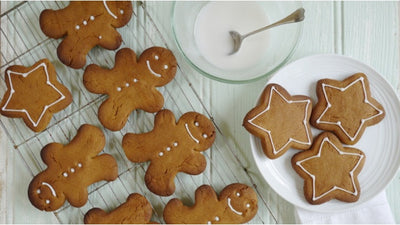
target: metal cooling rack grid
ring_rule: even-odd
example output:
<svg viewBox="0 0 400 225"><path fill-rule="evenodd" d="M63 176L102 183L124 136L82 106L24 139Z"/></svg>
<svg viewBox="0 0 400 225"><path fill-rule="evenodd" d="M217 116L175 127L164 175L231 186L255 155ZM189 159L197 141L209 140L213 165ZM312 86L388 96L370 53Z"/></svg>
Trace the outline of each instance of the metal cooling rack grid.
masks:
<svg viewBox="0 0 400 225"><path fill-rule="evenodd" d="M0 71L2 75L8 66L16 64L28 66L43 58L49 58L56 68L58 78L71 92L73 96L73 102L68 108L59 113L55 114L47 129L40 133L35 133L28 129L20 119L11 119L1 116L0 121L17 153L15 157L21 157L30 172L31 177L43 170L45 166L40 157L40 151L43 146L51 142L67 143L74 137L79 126L85 123L92 124L102 128L106 136L107 141L103 152L113 155L118 163L119 175L116 181L110 182L99 182L89 187L89 200L87 204L80 208L71 207L68 203L54 213L60 223L82 223L84 214L92 207L99 207L106 210L110 210L125 202L128 195L135 192L143 194L152 204L154 210L153 221L162 222L162 211L165 204L172 198L177 197L189 203L193 202L195 189L203 184L210 184L218 191L230 183L240 182L252 185L256 189L259 199L259 213L250 223L278 223L273 208L268 204L265 197L271 194L269 190L260 190L257 186L258 181L247 171L245 165L249 162L242 162L240 154L233 146L231 141L223 135L214 120L217 131L217 138L212 148L204 153L208 163L206 171L197 176L191 176L179 173L175 181L177 188L175 194L169 197L160 197L153 194L146 188L143 179L147 165L131 163L125 156L121 146L121 141L124 134L128 132L138 133L149 131L153 128L154 114L146 113L139 110L134 112L130 117L126 126L120 132L113 132L103 129L97 118L97 109L106 97L89 93L82 84L83 69L75 70L67 67L57 60L56 49L60 40L49 39L40 30L38 19L41 11L47 8L55 9L64 8L69 2L56 2L21 2L1 15L1 64ZM160 89L165 99L165 108L172 110L177 118L187 111L196 111L213 118L203 101L191 84L198 82L182 64L183 60L177 56L180 63L176 77L171 83ZM140 2L133 2L134 10L132 18L128 25L118 30L121 34L124 40L121 48L128 47L134 50L138 55L147 48L153 46L172 47L163 37L148 12L145 5ZM99 48L95 48L89 53L87 65L93 63L107 67L113 67L115 51L110 51ZM6 91L3 74L0 86L0 95Z"/></svg>

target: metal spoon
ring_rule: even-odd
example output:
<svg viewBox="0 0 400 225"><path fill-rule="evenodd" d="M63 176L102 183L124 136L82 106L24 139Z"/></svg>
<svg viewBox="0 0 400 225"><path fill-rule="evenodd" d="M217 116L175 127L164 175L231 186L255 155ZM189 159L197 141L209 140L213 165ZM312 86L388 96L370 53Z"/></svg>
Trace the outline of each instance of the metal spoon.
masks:
<svg viewBox="0 0 400 225"><path fill-rule="evenodd" d="M300 8L298 9L288 16L274 23L256 30L251 32L244 35L242 35L235 31L231 31L229 32L233 40L234 45L233 50L230 54L231 55L235 53L240 49L242 41L247 37L251 35L255 34L273 27L285 24L299 22L304 20L304 14L305 10L304 8Z"/></svg>

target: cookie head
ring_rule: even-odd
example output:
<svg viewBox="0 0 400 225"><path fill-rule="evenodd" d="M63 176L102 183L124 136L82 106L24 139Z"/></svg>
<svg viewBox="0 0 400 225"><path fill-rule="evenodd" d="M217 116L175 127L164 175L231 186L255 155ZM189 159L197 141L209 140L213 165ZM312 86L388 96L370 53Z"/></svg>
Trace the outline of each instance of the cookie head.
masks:
<svg viewBox="0 0 400 225"><path fill-rule="evenodd" d="M177 68L177 62L175 57L171 51L165 48L159 47L153 47L144 51L141 55L139 59L139 64L142 64L148 71L152 78L155 82L155 86L161 86L166 84L172 80L175 76Z"/></svg>
<svg viewBox="0 0 400 225"><path fill-rule="evenodd" d="M132 13L132 6L131 2L127 1L103 1L104 6L107 12L114 20L112 23L115 27L120 27L126 24L130 20Z"/></svg>
<svg viewBox="0 0 400 225"><path fill-rule="evenodd" d="M183 115L178 122L179 126L183 126L191 140L195 143L195 150L199 151L203 151L211 147L215 139L215 128L211 120L205 116L201 114L194 112L190 112Z"/></svg>
<svg viewBox="0 0 400 225"><path fill-rule="evenodd" d="M65 200L65 196L62 194L58 193L56 187L55 188L51 181L43 180L38 177L36 178L38 179L33 180L29 186L28 194L31 202L36 208L47 211L51 211L55 210L59 208L64 204Z"/></svg>
<svg viewBox="0 0 400 225"><path fill-rule="evenodd" d="M220 197L220 201L226 202L229 214L242 217L246 221L248 221L256 215L258 208L257 202L258 202L256 194L253 189L246 185L237 183L235 183L228 186L221 192Z"/></svg>

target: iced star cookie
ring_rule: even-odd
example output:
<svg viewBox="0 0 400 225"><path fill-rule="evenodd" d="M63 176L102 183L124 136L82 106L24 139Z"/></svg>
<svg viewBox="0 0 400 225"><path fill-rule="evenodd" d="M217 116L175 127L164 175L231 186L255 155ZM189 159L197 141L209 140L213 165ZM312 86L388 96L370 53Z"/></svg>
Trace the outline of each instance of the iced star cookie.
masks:
<svg viewBox="0 0 400 225"><path fill-rule="evenodd" d="M266 156L272 159L278 158L282 155L290 148L305 150L311 146L312 140L311 128L309 123L309 119L311 115L312 106L312 102L309 97L300 95L292 96L282 87L277 84L268 84L264 90L257 106L247 113L243 121L243 126L252 134L260 138L263 150Z"/></svg>
<svg viewBox="0 0 400 225"><path fill-rule="evenodd" d="M326 79L318 80L316 92L317 90L318 101L313 110L310 122L314 127L335 133L343 143L351 145L357 143L367 127L378 123L385 117L385 111L381 104L371 97L369 82L366 75L362 73L357 73L341 81Z"/></svg>
<svg viewBox="0 0 400 225"><path fill-rule="evenodd" d="M146 50L140 55L139 59L137 59L135 52L130 49L126 48L119 50L115 57L115 66L111 69L102 68L94 64L88 66L85 71L83 78L84 85L90 92L98 94L107 94L108 98L103 102L99 108L98 115L100 122L108 129L114 131L121 130L127 122L129 116L134 110L139 109L152 113L157 112L164 106L164 99L162 95L156 88L163 86L170 82L175 76L177 68L177 62L173 54L170 50L160 47L153 47Z"/></svg>
<svg viewBox="0 0 400 225"><path fill-rule="evenodd" d="M205 116L196 112L189 112L182 115L180 119L176 122L174 114L168 110L162 110L156 114L154 122L154 129L148 133L138 134L129 133L124 136L122 142L122 146L128 159L133 162L137 163L150 161L150 165L147 169L145 176L145 183L151 192L161 196L168 196L173 194L175 190L174 178L178 172L182 172L193 175L199 174L205 170L206 166L206 159L201 152L206 150L211 147L215 139L215 129L213 123Z"/></svg>
<svg viewBox="0 0 400 225"><path fill-rule="evenodd" d="M7 86L7 90L2 99L0 107L0 113L5 116L15 118L22 118L26 125L32 130L36 132L39 132L45 129L51 120L53 114L67 107L72 101L72 97L69 90L57 80L56 72L54 67L48 59L43 59L28 67L16 65L7 68L5 72L5 81Z"/></svg>
<svg viewBox="0 0 400 225"><path fill-rule="evenodd" d="M312 204L320 204L328 201L332 199L337 199L346 202L354 202L358 200L360 196L360 186L357 178L363 167L365 160L365 156L363 152L355 148L343 147L339 139L333 134L329 132L324 132L316 138L311 149L295 154L292 158L292 166L297 173L304 179L304 194L307 201Z"/></svg>
<svg viewBox="0 0 400 225"><path fill-rule="evenodd" d="M256 193L252 188L246 185L238 183L234 183L229 185L222 190L219 197L210 185L203 185L198 188L195 193L195 202L193 206L187 206L182 203L182 201L176 198L169 201L164 210L163 215L164 219L167 224L239 224L248 222L255 216L258 210L258 202Z"/></svg>
<svg viewBox="0 0 400 225"><path fill-rule="evenodd" d="M84 219L84 224L155 224L156 222L150 221L152 214L152 207L148 200L143 196L137 193L135 193L128 196L127 201L119 206L115 209L108 213L103 210L99 208L94 208L90 210L85 214Z"/></svg>
<svg viewBox="0 0 400 225"><path fill-rule="evenodd" d="M116 161L111 155L107 154L98 155L102 150L105 145L105 137L102 131L98 128L94 126L85 124L79 128L76 135L69 144L53 143L48 144L41 150L41 157L47 168L34 177L29 186L28 193L29 199L36 208L47 211L53 211L59 209L67 200L73 207L81 207L87 202L88 198L87 186L102 180L111 181L116 179L118 175L118 169Z"/></svg>
<svg viewBox="0 0 400 225"><path fill-rule="evenodd" d="M91 49L97 45L110 50L115 50L121 45L122 41L121 35L115 29L124 26L129 22L133 11L131 1L71 1L67 7L59 10L54 10L46 9L40 15L40 25L41 29L46 36L57 39L64 38L57 49L57 54L60 60L66 65L76 69L81 68L86 64L86 56Z"/></svg>

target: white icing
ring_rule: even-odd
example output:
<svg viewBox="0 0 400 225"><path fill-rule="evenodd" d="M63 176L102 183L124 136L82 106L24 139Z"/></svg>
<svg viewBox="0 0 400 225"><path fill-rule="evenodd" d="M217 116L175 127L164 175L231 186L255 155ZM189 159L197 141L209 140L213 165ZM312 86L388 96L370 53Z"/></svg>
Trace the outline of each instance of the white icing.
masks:
<svg viewBox="0 0 400 225"><path fill-rule="evenodd" d="M164 65L164 69L168 69L168 65Z"/></svg>
<svg viewBox="0 0 400 225"><path fill-rule="evenodd" d="M119 92L123 89L121 87L117 87L117 91Z"/></svg>
<svg viewBox="0 0 400 225"><path fill-rule="evenodd" d="M22 112L26 114L29 120L35 128L39 124L47 109L65 99L65 97L61 91L59 90L50 82L46 64L43 62L31 70L26 73L21 73L9 70L7 72L9 82L11 91L9 92L11 93L8 98L5 104L2 108L3 111L18 112ZM43 67L45 71L46 77L46 84L53 88L56 92L60 94L60 98L48 105L45 105L37 121L34 121L29 113L26 109L11 109L7 108L8 105L15 91L12 83L11 74L12 73L16 75L20 75L24 77L26 77L31 73L36 70L40 68L41 67Z"/></svg>
<svg viewBox="0 0 400 225"><path fill-rule="evenodd" d="M72 168L70 169L71 173L74 173L76 171L74 170L76 169Z"/></svg>
<svg viewBox="0 0 400 225"><path fill-rule="evenodd" d="M157 60L160 58L158 57L160 56L156 55L153 57Z"/></svg>
<svg viewBox="0 0 400 225"><path fill-rule="evenodd" d="M199 126L199 122L196 122L194 123L197 128Z"/></svg>
<svg viewBox="0 0 400 225"><path fill-rule="evenodd" d="M97 37L100 39L102 39L102 36L100 35Z"/></svg>
<svg viewBox="0 0 400 225"><path fill-rule="evenodd" d="M46 204L50 204L50 200L48 199L45 200Z"/></svg>
<svg viewBox="0 0 400 225"><path fill-rule="evenodd" d="M220 219L217 215L215 218L215 221L219 221Z"/></svg>
<svg viewBox="0 0 400 225"><path fill-rule="evenodd" d="M240 193L238 192L237 191L236 196L240 197Z"/></svg>
<svg viewBox="0 0 400 225"><path fill-rule="evenodd" d="M187 123L185 123L185 127L187 131L187 132L192 139L197 143L199 143L199 140L194 137L190 131L190 130ZM175 142L174 145L175 147Z"/></svg>
<svg viewBox="0 0 400 225"><path fill-rule="evenodd" d="M160 151L159 156L163 156L164 154L165 153L161 152Z"/></svg>
<svg viewBox="0 0 400 225"><path fill-rule="evenodd" d="M39 189L37 189L36 193L39 194L41 193L41 190Z"/></svg>
<svg viewBox="0 0 400 225"><path fill-rule="evenodd" d="M358 193L354 178L354 172L358 167L364 157L362 154L344 152L339 150L337 146L336 146L330 141L328 137L325 137L322 142L319 148L318 154L304 159L295 163L312 178L313 188L312 200L315 201L323 197L331 192L335 190L340 190L353 195L357 195ZM336 151L341 155L350 155L359 156L359 160L353 169L349 172L351 179L354 192L345 189L341 187L335 186L326 192L318 196L316 196L315 191L315 179L316 181L315 175L312 174L304 168L301 164L304 162L314 158L320 158L323 145L327 142L333 146Z"/></svg>
<svg viewBox="0 0 400 225"><path fill-rule="evenodd" d="M77 24L75 27L76 30L79 30L80 28L79 24L78 26Z"/></svg>
<svg viewBox="0 0 400 225"><path fill-rule="evenodd" d="M208 221L207 224L212 224L211 221Z"/></svg>
<svg viewBox="0 0 400 225"><path fill-rule="evenodd" d="M168 147L167 146L166 151L170 151L171 149L172 148Z"/></svg>
<svg viewBox="0 0 400 225"><path fill-rule="evenodd" d="M236 208L235 210L231 204L231 199L229 198L227 198L227 203L229 208L235 213L239 215L242 215L243 213L239 211L236 210Z"/></svg>
<svg viewBox="0 0 400 225"><path fill-rule="evenodd" d="M309 99L303 100L293 100L289 101L273 86L270 91L268 103L267 107L261 112L254 117L248 120L249 123L258 128L264 131L268 134L269 139L270 139L273 150L273 154L277 154L281 151L291 142L295 142L301 144L311 145L311 137L307 128L307 110L311 102ZM289 104L300 103L307 103L305 108L304 111L304 117L303 121L304 129L306 133L307 137L307 141L295 140L297 139L289 138L288 141L281 148L277 150L274 143L271 135L271 131L254 123L253 121L261 115L267 112L270 108L271 99L274 92L276 92L283 100Z"/></svg>
<svg viewBox="0 0 400 225"><path fill-rule="evenodd" d="M129 87L131 85L129 83L125 83L125 87Z"/></svg>
<svg viewBox="0 0 400 225"><path fill-rule="evenodd" d="M121 9L120 12L121 15L124 14L124 10Z"/></svg>
<svg viewBox="0 0 400 225"><path fill-rule="evenodd" d="M157 77L161 77L161 74L157 73L154 71L152 69L150 65L150 64L149 60L146 60L146 63L148 68L151 73Z"/></svg>
<svg viewBox="0 0 400 225"><path fill-rule="evenodd" d="M81 165L83 164L79 163L76 165L81 168L83 166Z"/></svg>
<svg viewBox="0 0 400 225"><path fill-rule="evenodd" d="M83 25L87 25L87 21L85 19L83 22Z"/></svg>
<svg viewBox="0 0 400 225"><path fill-rule="evenodd" d="M202 133L203 138L207 138L208 136L208 135L204 133L203 135Z"/></svg>
<svg viewBox="0 0 400 225"><path fill-rule="evenodd" d="M107 4L106 0L103 0L103 3L105 8L110 15L115 19L117 19L117 17L109 8Z"/></svg>
<svg viewBox="0 0 400 225"><path fill-rule="evenodd" d="M247 208L250 208L251 205L248 203L246 205Z"/></svg>
<svg viewBox="0 0 400 225"><path fill-rule="evenodd" d="M316 121L317 124L331 124L339 126L339 127L351 141L354 141L358 135L361 130L362 127L365 122L378 116L384 113L383 112L383 111L378 108L369 101L367 97L366 89L364 79L365 78L361 77L354 81L344 88L341 88L323 83L322 86L323 94L326 101L327 102L327 106L320 116ZM376 110L378 111L378 114L376 114L368 118L365 118L361 119L361 122L357 130L353 136L350 135L341 124L341 121L336 122L326 121L321 120L321 119L332 105L331 104L326 94L326 92L325 88L328 87L340 90L342 92L346 90L350 87L357 83L357 82L361 82L363 88L364 100L365 103L368 104Z"/></svg>
<svg viewBox="0 0 400 225"><path fill-rule="evenodd" d="M66 172L64 172L63 175L64 177L68 177L68 173Z"/></svg>
<svg viewBox="0 0 400 225"><path fill-rule="evenodd" d="M177 147L179 145L177 144L179 143L175 142L174 141L173 146Z"/></svg>
<svg viewBox="0 0 400 225"><path fill-rule="evenodd" d="M48 187L49 188L51 192L54 197L57 197L55 189L48 183L44 182L41 183L41 184Z"/></svg>
<svg viewBox="0 0 400 225"><path fill-rule="evenodd" d="M137 83L138 81L139 80L135 78L133 79L134 83Z"/></svg>

